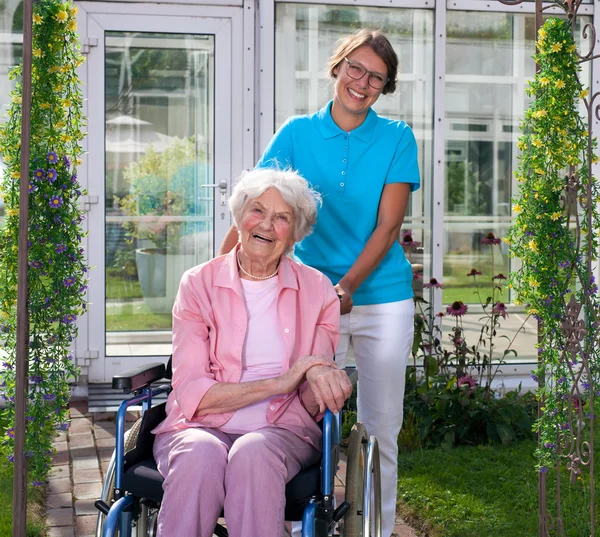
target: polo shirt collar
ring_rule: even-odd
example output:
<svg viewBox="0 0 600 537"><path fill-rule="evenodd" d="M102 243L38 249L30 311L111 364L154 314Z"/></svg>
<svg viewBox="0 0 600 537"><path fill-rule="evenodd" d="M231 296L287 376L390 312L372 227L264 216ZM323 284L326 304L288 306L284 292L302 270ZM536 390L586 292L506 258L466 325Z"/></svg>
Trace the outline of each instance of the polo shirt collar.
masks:
<svg viewBox="0 0 600 537"><path fill-rule="evenodd" d="M317 113L318 117L323 121L320 121L320 127L321 133L324 138L332 138L339 135L345 134L345 132L336 124L331 115L332 100L323 108ZM370 107L367 116L362 124L357 128L351 131L351 135L356 137L362 141L367 142L370 140L377 122L377 113Z"/></svg>
<svg viewBox="0 0 600 537"><path fill-rule="evenodd" d="M237 262L237 253L240 247L240 243L227 254L224 261L219 268L215 280L215 285L219 287L224 287L233 289L239 296L243 296ZM287 255L283 255L280 261L278 276L278 284L280 288L289 288L297 290L299 289L297 276Z"/></svg>

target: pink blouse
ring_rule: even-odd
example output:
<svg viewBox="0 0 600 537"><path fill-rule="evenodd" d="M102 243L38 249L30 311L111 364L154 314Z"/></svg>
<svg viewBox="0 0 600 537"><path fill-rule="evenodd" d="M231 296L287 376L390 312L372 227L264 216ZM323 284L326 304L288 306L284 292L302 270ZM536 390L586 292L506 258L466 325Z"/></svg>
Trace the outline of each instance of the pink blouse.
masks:
<svg viewBox="0 0 600 537"><path fill-rule="evenodd" d="M248 319L236 259L237 247L225 256L221 256L188 271L183 275L173 310L173 390L167 400L167 417L153 432L157 434L195 426L219 428L229 421L234 412L205 415L194 417L197 407L208 390L218 382L241 382L243 349L248 327ZM339 301L330 280L321 273L284 256L281 260L277 279L277 299L276 304L279 335L283 340L285 352L279 375L283 373L301 356L317 354L333 357L339 337ZM266 421L271 424L292 431L315 447L320 447L320 430L304 405L314 406L314 395L306 382L295 392L273 398L266 411Z"/></svg>

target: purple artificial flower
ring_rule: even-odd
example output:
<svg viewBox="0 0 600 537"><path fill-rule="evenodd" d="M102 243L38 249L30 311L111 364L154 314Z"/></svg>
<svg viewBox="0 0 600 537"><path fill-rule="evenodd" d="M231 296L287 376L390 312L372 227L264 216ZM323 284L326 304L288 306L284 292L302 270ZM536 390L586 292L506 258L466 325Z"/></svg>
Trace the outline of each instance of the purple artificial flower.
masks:
<svg viewBox="0 0 600 537"><path fill-rule="evenodd" d="M539 469L540 473L546 473L548 472L548 468L546 467L542 467Z"/></svg>
<svg viewBox="0 0 600 537"><path fill-rule="evenodd" d="M10 454L12 455L8 455L7 459L8 459L9 462L14 463L14 455Z"/></svg>
<svg viewBox="0 0 600 537"><path fill-rule="evenodd" d="M424 288L432 288L443 289L443 284L440 282L435 278L431 278L429 282L423 285Z"/></svg>
<svg viewBox="0 0 600 537"><path fill-rule="evenodd" d="M28 193L30 194L36 190L37 190L37 186L30 182L28 186Z"/></svg>
<svg viewBox="0 0 600 537"><path fill-rule="evenodd" d="M467 277L473 277L478 275L482 275L482 272L479 271L474 268L472 268L470 272L467 275Z"/></svg>
<svg viewBox="0 0 600 537"><path fill-rule="evenodd" d="M67 423L62 423L58 425L57 424L56 429L60 430L65 431L69 428L69 424Z"/></svg>
<svg viewBox="0 0 600 537"><path fill-rule="evenodd" d="M56 152L52 151L51 151L47 153L46 158L47 161L52 164L56 163L58 160L58 156Z"/></svg>
<svg viewBox="0 0 600 537"><path fill-rule="evenodd" d="M496 238L494 234L490 232L487 235L484 239L481 239L480 243L486 245L498 245L501 243L501 239L497 238Z"/></svg>
<svg viewBox="0 0 600 537"><path fill-rule="evenodd" d="M32 383L37 384L41 383L43 380L43 378L41 376L37 375L31 375L29 378Z"/></svg>
<svg viewBox="0 0 600 537"><path fill-rule="evenodd" d="M7 429L6 433L4 434L10 438L14 438L15 434L14 428L10 427L12 428Z"/></svg>
<svg viewBox="0 0 600 537"><path fill-rule="evenodd" d="M505 304L501 302L497 302L493 307L492 311L494 314L502 316L505 320L508 316L508 315Z"/></svg>
<svg viewBox="0 0 600 537"><path fill-rule="evenodd" d="M461 301L456 301L449 305L446 310L446 313L454 317L460 317L466 314L468 310L468 306Z"/></svg>
<svg viewBox="0 0 600 537"><path fill-rule="evenodd" d="M40 481L34 481L30 484L34 487L40 487L44 486L44 482Z"/></svg>
<svg viewBox="0 0 600 537"><path fill-rule="evenodd" d="M72 276L70 276L63 280L63 285L64 283L65 287L70 287L74 285L75 283L75 278Z"/></svg>
<svg viewBox="0 0 600 537"><path fill-rule="evenodd" d="M73 174L71 177L71 181L72 183L76 183L78 178L78 175L77 174Z"/></svg>
<svg viewBox="0 0 600 537"><path fill-rule="evenodd" d="M59 208L63 205L63 201L62 197L58 196L52 196L52 197L49 202L49 206L53 208Z"/></svg>
<svg viewBox="0 0 600 537"><path fill-rule="evenodd" d="M43 394L43 399L48 402L52 402L56 400L56 395L54 394Z"/></svg>
<svg viewBox="0 0 600 537"><path fill-rule="evenodd" d="M77 320L77 318L75 315L71 314L68 314L64 316L63 315L62 322L66 324L71 324Z"/></svg>
<svg viewBox="0 0 600 537"><path fill-rule="evenodd" d="M54 183L57 177L57 171L54 169L52 168L48 170L46 174L46 178L50 183Z"/></svg>
<svg viewBox="0 0 600 537"><path fill-rule="evenodd" d="M37 180L42 180L44 179L46 175L46 171L42 168L38 168L33 171L33 178Z"/></svg>
<svg viewBox="0 0 600 537"><path fill-rule="evenodd" d="M61 253L65 252L67 248L66 245L62 244L58 244L55 248L55 252L57 253Z"/></svg>
<svg viewBox="0 0 600 537"><path fill-rule="evenodd" d="M29 266L30 266L33 268L38 268L38 269L43 267L43 263L42 262L38 260L34 260L34 261L29 262Z"/></svg>
<svg viewBox="0 0 600 537"><path fill-rule="evenodd" d="M544 447L548 449L552 449L556 448L556 444L551 442L546 442L544 445Z"/></svg>
<svg viewBox="0 0 600 537"><path fill-rule="evenodd" d="M566 382L567 381L566 377L560 377L557 381L558 384L562 384Z"/></svg>
<svg viewBox="0 0 600 537"><path fill-rule="evenodd" d="M569 267L570 266L570 262L567 260L566 260L559 263L559 268L565 269Z"/></svg>
<svg viewBox="0 0 600 537"><path fill-rule="evenodd" d="M65 167L69 168L71 166L71 162L68 156L64 155L63 158L63 162L65 166Z"/></svg>

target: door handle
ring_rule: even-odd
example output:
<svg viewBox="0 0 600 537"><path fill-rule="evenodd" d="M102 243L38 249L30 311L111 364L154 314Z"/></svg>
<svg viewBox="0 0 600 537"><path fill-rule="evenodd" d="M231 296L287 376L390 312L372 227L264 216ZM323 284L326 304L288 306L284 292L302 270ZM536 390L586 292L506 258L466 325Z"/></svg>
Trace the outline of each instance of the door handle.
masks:
<svg viewBox="0 0 600 537"><path fill-rule="evenodd" d="M226 196L227 192L228 184L227 180L223 179L218 183L206 184L200 185L204 188L219 188L220 194L220 206L226 206Z"/></svg>

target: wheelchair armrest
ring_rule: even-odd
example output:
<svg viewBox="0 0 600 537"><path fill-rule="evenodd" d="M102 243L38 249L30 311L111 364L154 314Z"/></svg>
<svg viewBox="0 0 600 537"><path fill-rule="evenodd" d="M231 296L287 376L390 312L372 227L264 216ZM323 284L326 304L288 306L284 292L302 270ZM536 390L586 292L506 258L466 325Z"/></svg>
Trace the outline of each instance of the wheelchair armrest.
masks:
<svg viewBox="0 0 600 537"><path fill-rule="evenodd" d="M356 384L358 380L358 375L357 368L354 366L349 366L344 369L350 380L353 385L357 385Z"/></svg>
<svg viewBox="0 0 600 537"><path fill-rule="evenodd" d="M112 389L117 389L123 391L123 393L131 393L146 387L163 378L166 370L164 363L154 363L135 368L120 374L113 376L112 381Z"/></svg>

